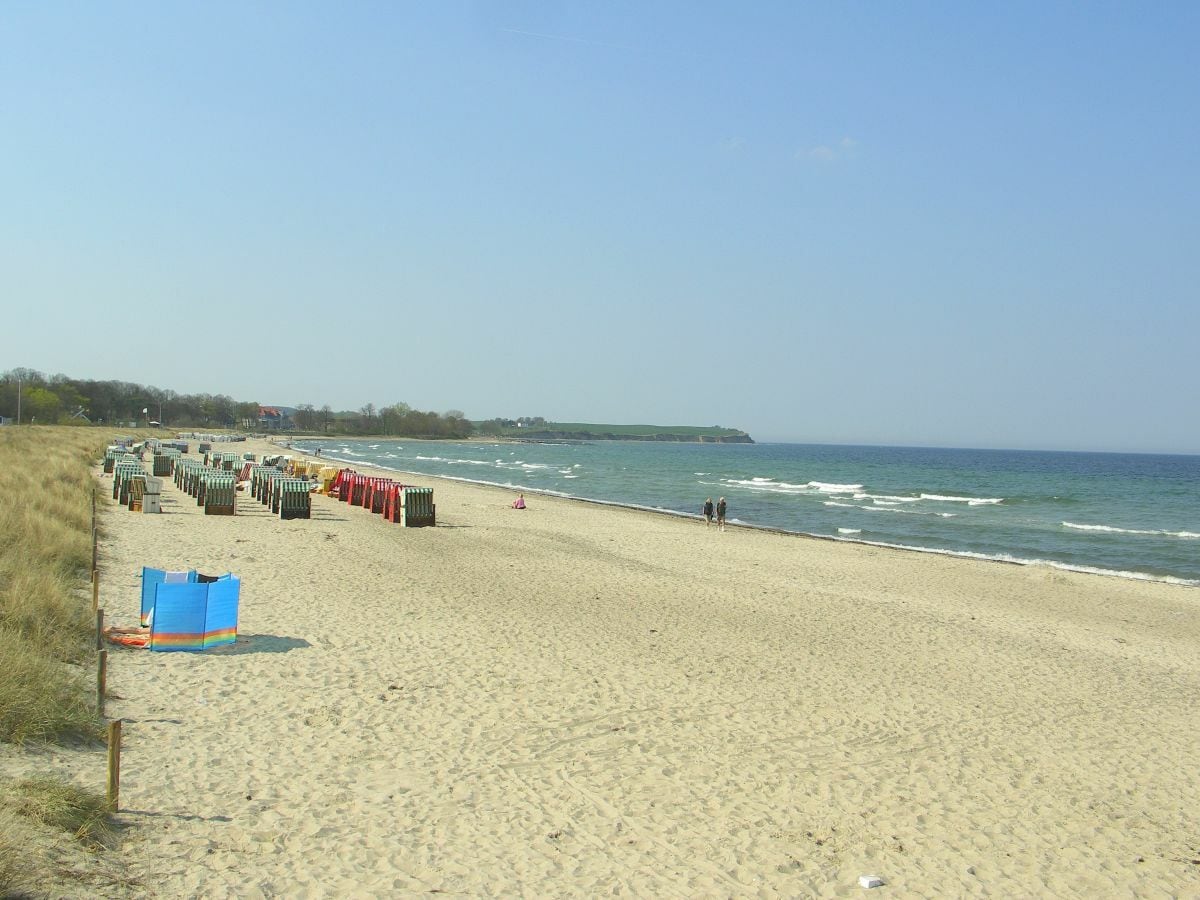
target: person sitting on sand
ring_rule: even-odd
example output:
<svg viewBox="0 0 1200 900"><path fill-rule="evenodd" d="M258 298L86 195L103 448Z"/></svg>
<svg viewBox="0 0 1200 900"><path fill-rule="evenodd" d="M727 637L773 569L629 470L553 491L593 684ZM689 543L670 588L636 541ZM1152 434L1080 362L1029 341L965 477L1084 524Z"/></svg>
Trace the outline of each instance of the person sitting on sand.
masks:
<svg viewBox="0 0 1200 900"><path fill-rule="evenodd" d="M706 521L706 528L712 525L714 506L711 497L706 499L703 505L703 514Z"/></svg>
<svg viewBox="0 0 1200 900"><path fill-rule="evenodd" d="M526 509L526 504L522 493L518 497L512 504L512 508L517 509Z"/></svg>

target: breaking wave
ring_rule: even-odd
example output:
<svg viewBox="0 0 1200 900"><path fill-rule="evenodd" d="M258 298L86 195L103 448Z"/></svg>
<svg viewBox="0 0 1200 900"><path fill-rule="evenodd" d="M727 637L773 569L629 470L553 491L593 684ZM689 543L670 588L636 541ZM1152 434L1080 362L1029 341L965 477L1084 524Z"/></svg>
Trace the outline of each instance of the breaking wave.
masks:
<svg viewBox="0 0 1200 900"><path fill-rule="evenodd" d="M1158 529L1153 530L1133 529L1127 529L1113 526L1101 525L1089 525L1073 523L1063 521L1062 526L1069 529L1092 532L1181 538L1182 539L1200 539L1200 533L1185 531L1173 531Z"/></svg>

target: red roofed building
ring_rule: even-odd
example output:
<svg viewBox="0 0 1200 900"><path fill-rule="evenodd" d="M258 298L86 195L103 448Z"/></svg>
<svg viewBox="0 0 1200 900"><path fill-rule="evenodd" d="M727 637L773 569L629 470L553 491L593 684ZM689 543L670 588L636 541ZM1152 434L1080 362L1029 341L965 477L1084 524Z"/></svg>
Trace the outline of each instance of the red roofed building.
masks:
<svg viewBox="0 0 1200 900"><path fill-rule="evenodd" d="M264 406L259 406L258 413L258 420L260 428L267 430L279 430L290 427L291 423L289 418L286 414L276 407Z"/></svg>

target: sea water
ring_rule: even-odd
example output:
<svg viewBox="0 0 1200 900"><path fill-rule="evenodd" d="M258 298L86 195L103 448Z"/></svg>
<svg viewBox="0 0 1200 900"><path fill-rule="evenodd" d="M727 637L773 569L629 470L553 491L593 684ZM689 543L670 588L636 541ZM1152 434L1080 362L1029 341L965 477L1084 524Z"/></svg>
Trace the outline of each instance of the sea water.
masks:
<svg viewBox="0 0 1200 900"><path fill-rule="evenodd" d="M704 499L726 497L730 522L850 541L1200 585L1200 456L940 449L783 444L711 444L604 441L560 443L429 442L373 439L296 441L296 447L338 461L498 485L530 493L542 492L699 517Z"/></svg>

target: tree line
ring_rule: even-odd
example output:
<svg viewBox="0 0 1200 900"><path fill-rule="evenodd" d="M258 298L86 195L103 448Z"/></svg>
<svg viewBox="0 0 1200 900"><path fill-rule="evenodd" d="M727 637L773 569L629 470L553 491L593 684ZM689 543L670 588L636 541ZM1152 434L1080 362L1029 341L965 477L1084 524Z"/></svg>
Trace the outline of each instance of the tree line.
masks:
<svg viewBox="0 0 1200 900"><path fill-rule="evenodd" d="M257 422L258 402L238 402L225 394L181 394L151 386L113 380L102 381L70 378L61 374L47 376L34 370L17 368L0 374L0 415L16 419L19 393L22 422L52 424L86 423L144 425L151 421L168 422L174 425L236 428L247 422Z"/></svg>
<svg viewBox="0 0 1200 900"><path fill-rule="evenodd" d="M335 431L342 434L358 435L403 436L430 438L464 438L473 434L473 425L460 410L452 410L442 413L416 410L402 402L378 408L369 403L356 411L333 412L327 405L318 410L308 404L298 406L294 415L295 427L301 431Z"/></svg>
<svg viewBox="0 0 1200 900"><path fill-rule="evenodd" d="M31 369L18 368L0 374L0 416L16 420L19 406L22 424L103 424L118 427L132 427L157 422L174 429L195 428L261 429L259 401L240 401L223 394L182 394L169 390L127 382L73 379L61 374L47 376ZM334 411L327 404L318 409L311 404L300 405L290 420L296 430L309 432L442 438L463 438L473 433L471 423L460 410L440 413L417 411L404 402L378 408L370 403L358 410Z"/></svg>

